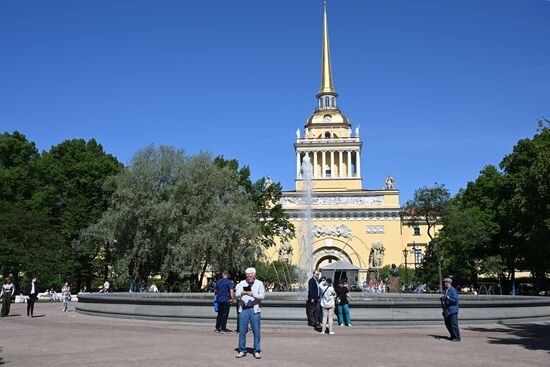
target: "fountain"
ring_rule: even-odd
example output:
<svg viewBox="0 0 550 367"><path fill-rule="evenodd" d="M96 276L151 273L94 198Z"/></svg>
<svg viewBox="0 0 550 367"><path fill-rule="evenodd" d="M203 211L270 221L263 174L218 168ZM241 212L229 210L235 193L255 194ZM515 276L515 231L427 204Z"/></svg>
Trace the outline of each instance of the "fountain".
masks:
<svg viewBox="0 0 550 367"><path fill-rule="evenodd" d="M307 286L308 279L311 275L312 267L311 263L313 254L312 243L312 199L313 193L311 165L310 162L309 155L305 154L301 168L303 181L305 208L303 210L303 217L304 223L301 227L302 244L303 248L300 254L299 264L300 272L298 279L301 285Z"/></svg>
<svg viewBox="0 0 550 367"><path fill-rule="evenodd" d="M94 293L92 294L79 294L76 311L83 314L121 318L133 318L193 322L214 322L216 315L213 310L211 293ZM398 293L368 294L354 292L350 304L354 326L368 325L383 326L395 326L441 324L442 320L439 298L439 294L402 294ZM461 295L461 309L460 320L461 324L502 323L511 323L546 320L550 320L550 297L540 297ZM302 292L269 292L262 304L262 324L266 323L278 328L283 324L297 323L306 326L304 303L306 295L302 288ZM305 204L303 225L301 227L302 248L299 255L299 283L306 286L313 267L312 208L313 187L312 187L310 158L306 155L303 160L302 171ZM229 318L234 320L236 315L232 312Z"/></svg>

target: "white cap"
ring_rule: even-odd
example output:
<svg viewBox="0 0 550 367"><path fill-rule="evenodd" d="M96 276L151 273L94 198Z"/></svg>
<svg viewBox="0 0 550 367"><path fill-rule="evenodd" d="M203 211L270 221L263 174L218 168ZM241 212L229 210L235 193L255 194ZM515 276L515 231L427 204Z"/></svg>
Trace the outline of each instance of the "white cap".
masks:
<svg viewBox="0 0 550 367"><path fill-rule="evenodd" d="M249 268L248 267L245 271L245 274L249 274L251 273L255 275L256 273L256 269L252 267Z"/></svg>

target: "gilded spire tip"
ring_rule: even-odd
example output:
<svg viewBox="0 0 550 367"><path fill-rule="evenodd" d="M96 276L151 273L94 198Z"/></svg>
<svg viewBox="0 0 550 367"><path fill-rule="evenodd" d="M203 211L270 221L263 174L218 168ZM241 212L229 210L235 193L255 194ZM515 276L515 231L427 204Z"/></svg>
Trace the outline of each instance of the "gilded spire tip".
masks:
<svg viewBox="0 0 550 367"><path fill-rule="evenodd" d="M322 69L322 73L321 88L319 93L336 93L333 86L331 65L330 56L330 50L328 30L328 21L326 5L326 0L323 1L324 7L324 17L323 40L323 46Z"/></svg>

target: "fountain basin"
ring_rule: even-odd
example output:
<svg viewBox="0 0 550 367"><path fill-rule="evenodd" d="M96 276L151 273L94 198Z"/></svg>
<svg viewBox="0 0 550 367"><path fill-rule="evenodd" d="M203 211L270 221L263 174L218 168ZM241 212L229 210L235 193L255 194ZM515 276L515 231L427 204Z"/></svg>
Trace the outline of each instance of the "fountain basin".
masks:
<svg viewBox="0 0 550 367"><path fill-rule="evenodd" d="M204 293L114 293L109 294L93 293L79 295L79 301L76 307L76 311L83 314L108 317L193 322L214 322L216 316L212 301L212 294ZM353 293L350 308L353 325L400 326L441 324L442 319L439 294L375 294ZM504 323L512 323L550 320L550 297L488 296L461 295L460 312L459 316L461 324ZM290 324L307 325L305 312L305 294L274 292L266 294L266 299L262 304L262 322L274 325ZM230 320L236 317L235 305L230 313Z"/></svg>

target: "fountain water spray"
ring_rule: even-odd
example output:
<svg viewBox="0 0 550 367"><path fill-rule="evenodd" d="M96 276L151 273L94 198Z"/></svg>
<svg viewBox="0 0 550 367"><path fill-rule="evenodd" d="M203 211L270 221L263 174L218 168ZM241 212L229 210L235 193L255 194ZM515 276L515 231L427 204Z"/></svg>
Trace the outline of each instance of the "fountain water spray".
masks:
<svg viewBox="0 0 550 367"><path fill-rule="evenodd" d="M303 160L301 168L302 168L302 173L304 196L304 204L303 215L304 221L301 227L303 248L301 252L300 262L299 260L301 271L300 283L305 285L306 284L312 270L312 241L313 243L312 234L312 201L313 191L311 169L311 165L309 155L306 154Z"/></svg>

